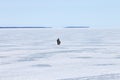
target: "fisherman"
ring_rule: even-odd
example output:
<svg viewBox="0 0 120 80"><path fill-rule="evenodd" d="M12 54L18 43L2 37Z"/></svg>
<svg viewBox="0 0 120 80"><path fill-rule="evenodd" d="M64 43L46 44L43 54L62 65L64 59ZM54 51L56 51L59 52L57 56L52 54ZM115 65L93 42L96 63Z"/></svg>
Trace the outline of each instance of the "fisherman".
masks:
<svg viewBox="0 0 120 80"><path fill-rule="evenodd" d="M60 45L61 43L60 39L58 37L57 41L57 45Z"/></svg>

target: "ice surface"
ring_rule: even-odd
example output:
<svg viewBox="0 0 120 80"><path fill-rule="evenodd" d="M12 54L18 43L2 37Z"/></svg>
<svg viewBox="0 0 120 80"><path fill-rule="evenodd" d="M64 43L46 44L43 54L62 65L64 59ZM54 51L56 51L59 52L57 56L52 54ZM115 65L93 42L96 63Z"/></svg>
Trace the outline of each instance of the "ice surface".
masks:
<svg viewBox="0 0 120 80"><path fill-rule="evenodd" d="M76 78L63 79L61 80L120 80L120 74L104 74L106 75L93 76L86 77Z"/></svg>
<svg viewBox="0 0 120 80"><path fill-rule="evenodd" d="M0 32L0 37L1 35L0 42L0 80L120 80L120 30L102 29L1 29ZM61 41L62 42L60 46L56 44L56 39L59 37Z"/></svg>

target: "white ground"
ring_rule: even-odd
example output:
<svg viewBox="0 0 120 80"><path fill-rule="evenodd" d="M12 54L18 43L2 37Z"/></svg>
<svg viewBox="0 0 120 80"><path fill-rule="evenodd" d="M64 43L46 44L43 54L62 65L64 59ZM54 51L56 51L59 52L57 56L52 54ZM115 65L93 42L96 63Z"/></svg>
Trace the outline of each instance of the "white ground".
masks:
<svg viewBox="0 0 120 80"><path fill-rule="evenodd" d="M120 30L106 30L86 29L41 29L35 30L37 29L31 30L33 29L25 30L16 29L18 30L11 29L13 30L7 30L3 29L1 30L0 31L0 37L1 35L0 42L0 80L120 80ZM58 37L61 39L62 43L59 47L56 44L56 40Z"/></svg>

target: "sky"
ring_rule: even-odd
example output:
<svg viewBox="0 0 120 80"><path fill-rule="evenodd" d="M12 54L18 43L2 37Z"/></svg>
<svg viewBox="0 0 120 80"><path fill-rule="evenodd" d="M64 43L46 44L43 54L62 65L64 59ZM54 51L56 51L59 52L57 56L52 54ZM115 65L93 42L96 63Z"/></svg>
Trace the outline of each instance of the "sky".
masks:
<svg viewBox="0 0 120 80"><path fill-rule="evenodd" d="M89 26L95 28L119 28L120 26L120 0L0 0L0 26L38 26L57 27L76 26Z"/></svg>

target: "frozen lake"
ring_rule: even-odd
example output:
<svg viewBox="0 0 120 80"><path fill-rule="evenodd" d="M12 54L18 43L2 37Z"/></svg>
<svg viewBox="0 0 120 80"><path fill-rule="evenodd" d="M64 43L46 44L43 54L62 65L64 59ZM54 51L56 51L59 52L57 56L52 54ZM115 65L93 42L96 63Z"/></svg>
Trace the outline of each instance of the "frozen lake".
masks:
<svg viewBox="0 0 120 80"><path fill-rule="evenodd" d="M0 80L120 80L120 29L91 29L87 28L89 29L0 29ZM59 37L62 43L60 46L56 45L56 39Z"/></svg>

